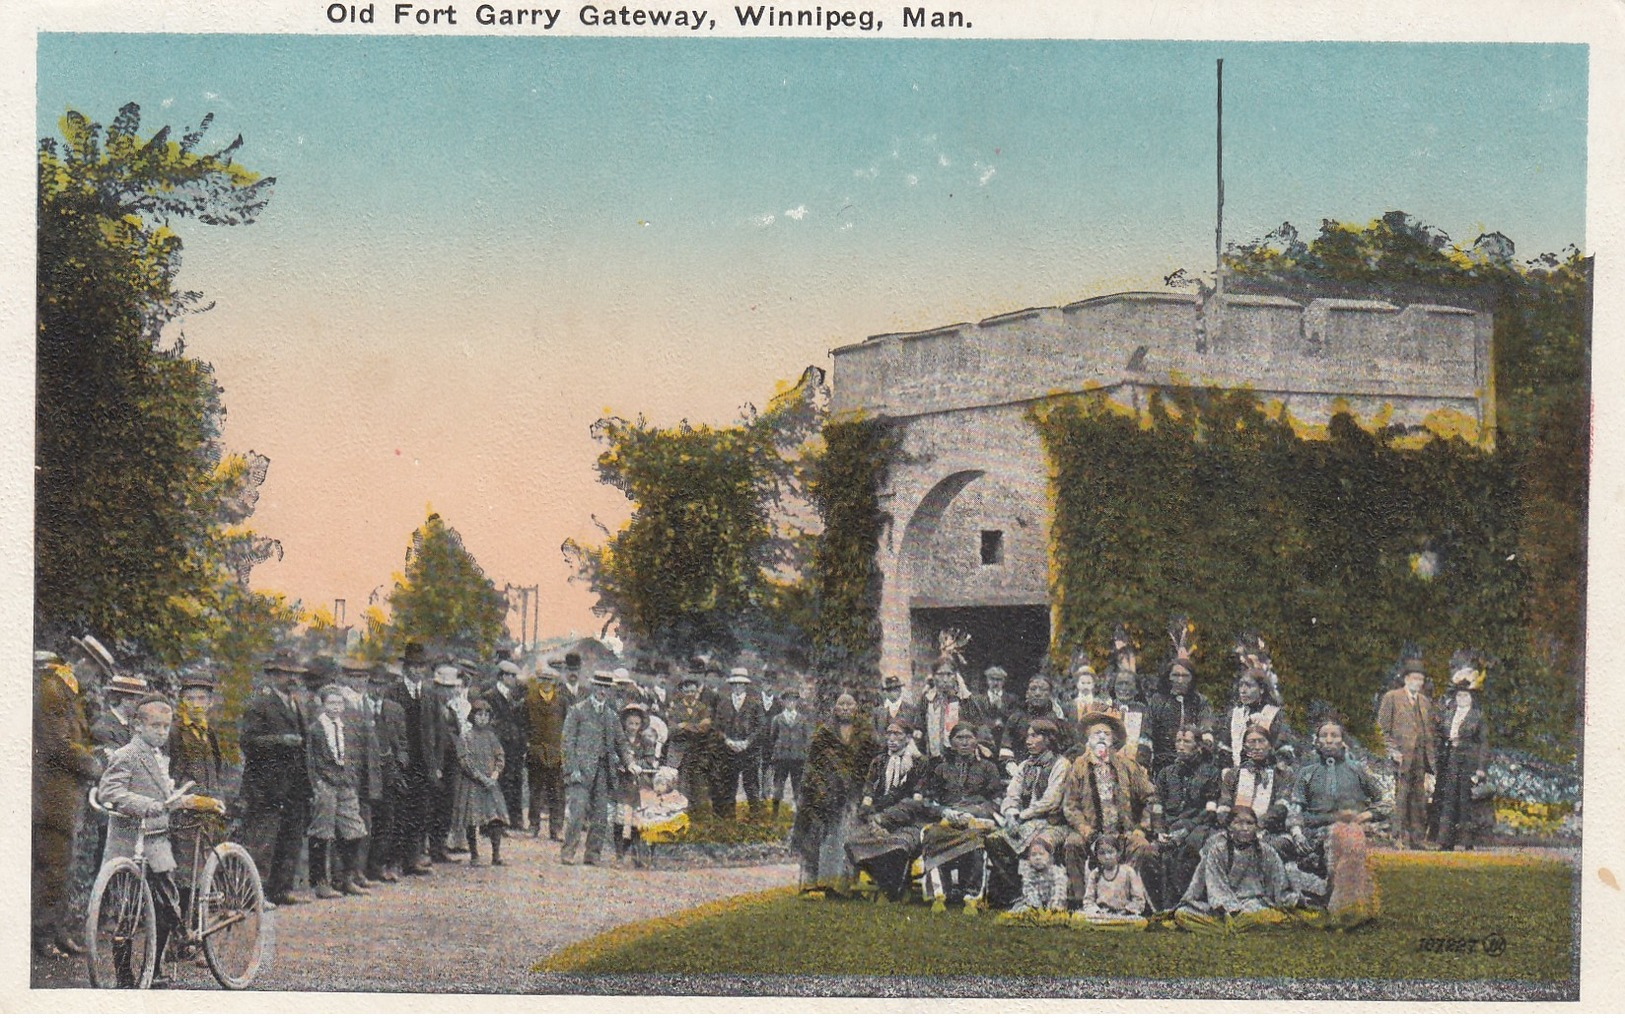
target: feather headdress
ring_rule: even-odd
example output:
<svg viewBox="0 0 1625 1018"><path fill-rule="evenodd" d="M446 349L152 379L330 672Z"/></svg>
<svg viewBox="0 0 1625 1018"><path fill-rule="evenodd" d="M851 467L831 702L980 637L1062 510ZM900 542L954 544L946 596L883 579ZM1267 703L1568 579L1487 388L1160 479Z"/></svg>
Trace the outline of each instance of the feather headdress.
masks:
<svg viewBox="0 0 1625 1018"><path fill-rule="evenodd" d="M1168 663L1169 670L1178 664L1194 673L1194 666L1191 659L1195 649L1195 630L1187 615L1180 614L1169 618L1168 631L1172 645L1172 655Z"/></svg>
<svg viewBox="0 0 1625 1018"><path fill-rule="evenodd" d="M939 632L938 642L939 650L937 665L948 664L957 669L965 664L964 649L971 641L971 635L960 629L947 629Z"/></svg>
<svg viewBox="0 0 1625 1018"><path fill-rule="evenodd" d="M1116 671L1132 673L1137 673L1137 649L1126 624L1120 622L1115 625L1112 638L1112 666Z"/></svg>
<svg viewBox="0 0 1625 1018"><path fill-rule="evenodd" d="M1279 678L1273 667L1272 658L1262 635L1257 629L1247 629L1236 636L1232 647L1241 675L1251 672L1263 676L1267 684L1266 695L1276 706L1282 704Z"/></svg>
<svg viewBox="0 0 1625 1018"><path fill-rule="evenodd" d="M1271 662L1271 657L1263 637L1257 629L1247 629L1235 637L1232 652L1236 657L1239 669L1243 671L1253 668L1269 669Z"/></svg>

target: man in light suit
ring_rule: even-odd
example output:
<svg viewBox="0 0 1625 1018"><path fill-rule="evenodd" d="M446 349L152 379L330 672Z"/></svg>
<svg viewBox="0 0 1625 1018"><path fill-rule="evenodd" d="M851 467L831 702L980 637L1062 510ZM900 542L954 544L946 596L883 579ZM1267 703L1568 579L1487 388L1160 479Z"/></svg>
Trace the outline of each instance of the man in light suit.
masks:
<svg viewBox="0 0 1625 1018"><path fill-rule="evenodd" d="M1403 686L1387 692L1380 701L1377 723L1395 774L1395 813L1392 826L1397 840L1403 848L1421 848L1427 823L1427 776L1435 771L1433 752L1434 713L1431 700L1425 691L1426 682L1420 659L1407 659L1401 666Z"/></svg>
<svg viewBox="0 0 1625 1018"><path fill-rule="evenodd" d="M175 787L160 749L168 746L173 711L161 697L154 697L140 703L133 720L134 735L129 743L112 754L98 785L98 799L111 813L102 864L114 858L134 856L138 834L143 834L143 850L147 863L147 881L156 911L157 936L155 957L161 962L170 933L182 923L174 872L176 864L169 839L169 810L177 808L220 811L220 801L202 795L175 796ZM135 986L129 946L115 946L115 960L119 987Z"/></svg>
<svg viewBox="0 0 1625 1018"><path fill-rule="evenodd" d="M368 694L373 665L355 658L346 658L339 662L339 681L346 702L344 717L345 728L355 732L354 751L357 757L355 769L356 787L361 816L367 832L356 849L357 861L349 875L354 885L362 889L370 888L372 881L370 874L380 872L371 859L373 842L378 831L374 815L375 807L384 798L384 774L376 712L369 700Z"/></svg>
<svg viewBox="0 0 1625 1018"><path fill-rule="evenodd" d="M565 828L561 856L562 864L572 865L586 825L586 841L581 862L587 865L596 865L608 833L609 809L613 800L616 768L625 752L625 739L617 712L607 701L614 679L609 672L596 672L591 680L588 696L570 707L565 717L562 739L563 770L566 784Z"/></svg>

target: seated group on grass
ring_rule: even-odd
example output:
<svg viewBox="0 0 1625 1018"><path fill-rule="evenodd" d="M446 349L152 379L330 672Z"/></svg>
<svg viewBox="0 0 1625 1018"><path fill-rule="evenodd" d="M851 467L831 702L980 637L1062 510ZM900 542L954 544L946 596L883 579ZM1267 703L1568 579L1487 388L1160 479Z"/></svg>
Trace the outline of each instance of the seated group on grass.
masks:
<svg viewBox="0 0 1625 1018"><path fill-rule="evenodd" d="M867 889L896 901L909 895L916 873L935 912L956 906L999 911L1001 922L1125 929L1166 922L1188 930L1236 930L1300 917L1343 927L1373 918L1378 902L1366 852L1366 823L1392 807L1370 772L1348 757L1343 724L1332 718L1319 724L1301 764L1279 712L1278 682L1267 668L1249 667L1239 677L1233 720L1214 716L1202 704L1188 703L1190 661L1180 656L1171 667L1178 693L1153 700L1150 740L1131 737L1122 703L1083 702L1074 710L1021 718L1019 753L1007 746L1008 778L1000 772L988 732L944 709L952 726L945 739L925 740L899 715L885 726L883 748L857 719L856 701L846 693L835 703L835 723L820 728L813 740L806 801L796 820L805 891L843 893Z"/></svg>

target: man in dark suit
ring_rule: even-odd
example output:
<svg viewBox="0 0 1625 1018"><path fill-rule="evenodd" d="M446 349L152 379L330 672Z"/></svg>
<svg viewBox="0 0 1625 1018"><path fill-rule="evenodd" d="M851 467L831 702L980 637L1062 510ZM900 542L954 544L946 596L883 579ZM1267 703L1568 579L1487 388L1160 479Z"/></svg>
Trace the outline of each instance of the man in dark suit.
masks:
<svg viewBox="0 0 1625 1018"><path fill-rule="evenodd" d="M984 671L984 691L974 696L981 714L981 725L991 730L993 737L992 745L996 754L997 748L1005 744L1005 734L1011 715L1020 707L1017 698L1006 690L1007 672L1001 666L993 665Z"/></svg>
<svg viewBox="0 0 1625 1018"><path fill-rule="evenodd" d="M567 710L573 704L559 686L559 674L550 664L543 666L525 695L525 708L528 721L528 752L526 756L530 786L530 829L533 836L539 836L542 811L547 813L550 840L561 841L565 813L562 762L562 733Z"/></svg>
<svg viewBox="0 0 1625 1018"><path fill-rule="evenodd" d="M582 659L579 653L570 652L565 655L562 669L563 677L560 693L566 697L566 707L587 698L589 694L588 684L584 683L581 676Z"/></svg>
<svg viewBox="0 0 1625 1018"><path fill-rule="evenodd" d="M421 643L407 642L403 662L404 676L390 688L389 697L402 707L407 735L407 754L403 762L395 820L397 836L397 856L406 874L421 875L430 872L427 843L433 794L443 779L441 764L448 735L441 703L432 691L430 659Z"/></svg>
<svg viewBox="0 0 1625 1018"><path fill-rule="evenodd" d="M399 855L401 841L395 820L402 794L405 771L410 759L410 736L405 713L401 705L389 696L390 690L403 673L399 666L391 664L375 668L369 677L369 689L363 707L371 719L374 730L380 778L380 796L369 804L369 846L366 859L366 878L392 883L397 881L405 864Z"/></svg>
<svg viewBox="0 0 1625 1018"><path fill-rule="evenodd" d="M520 681L520 667L511 660L501 660L497 667L497 674L489 689L484 695L492 714L491 726L501 744L506 763L499 779L499 785L511 818L516 825L521 821L520 811L525 769L519 762L526 759L529 747L529 718L525 702L525 691Z"/></svg>
<svg viewBox="0 0 1625 1018"><path fill-rule="evenodd" d="M916 706L914 701L905 695L903 679L895 675L885 677L882 683L882 699L870 711L872 725L877 741L883 741L885 732L892 722L901 720L912 729Z"/></svg>
<svg viewBox="0 0 1625 1018"><path fill-rule="evenodd" d="M280 651L262 665L267 684L250 700L239 723L239 743L245 758L240 790L243 831L241 838L264 878L266 899L280 906L309 901L293 893L301 843L307 826L311 788L308 775L305 744L308 722L297 698L301 680L308 670L299 664L290 651Z"/></svg>
<svg viewBox="0 0 1625 1018"><path fill-rule="evenodd" d="M715 708L713 730L722 742L718 772L719 784L713 791L713 807L724 818L734 817L738 784L742 782L750 815L755 818L760 808L760 774L759 761L762 742L766 733L764 713L760 698L750 693L752 681L746 668L734 667L728 679L729 693L719 698Z"/></svg>
<svg viewBox="0 0 1625 1018"><path fill-rule="evenodd" d="M763 709L763 726L757 749L759 769L759 789L771 788L773 778L770 740L773 729L772 722L785 708L781 700L782 692L793 684L799 686L799 680L794 679L784 680L774 672L764 671L764 680L757 695Z"/></svg>
<svg viewBox="0 0 1625 1018"><path fill-rule="evenodd" d="M625 739L618 715L607 701L614 679L608 672L596 672L592 680L587 698L572 705L566 714L562 736L562 751L567 801L561 863L572 866L586 827L586 841L581 862L587 865L597 865L608 831L609 809L614 797L616 770L625 755Z"/></svg>

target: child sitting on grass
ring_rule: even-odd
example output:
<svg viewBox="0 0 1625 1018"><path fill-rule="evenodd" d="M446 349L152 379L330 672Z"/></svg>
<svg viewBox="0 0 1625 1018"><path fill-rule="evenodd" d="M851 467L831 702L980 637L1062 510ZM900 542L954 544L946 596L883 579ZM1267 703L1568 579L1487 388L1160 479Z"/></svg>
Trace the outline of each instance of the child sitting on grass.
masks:
<svg viewBox="0 0 1625 1018"><path fill-rule="evenodd" d="M689 801L683 793L677 790L678 772L675 768L662 766L655 772L651 788L641 790L639 804L633 815L633 823L645 842L650 843L673 840L687 830Z"/></svg>
<svg viewBox="0 0 1625 1018"><path fill-rule="evenodd" d="M1054 862L1054 844L1045 833L1033 839L1018 867L1022 888L1020 896L1010 909L1000 914L995 921L1001 924L1044 925L1064 923L1068 919L1066 910L1068 886L1065 869Z"/></svg>
<svg viewBox="0 0 1625 1018"><path fill-rule="evenodd" d="M1084 899L1079 910L1073 916L1074 924L1086 928L1143 928L1148 924L1145 915L1147 899L1142 879L1132 864L1120 861L1120 845L1116 837L1102 836L1095 840L1093 855L1094 864L1087 869Z"/></svg>

